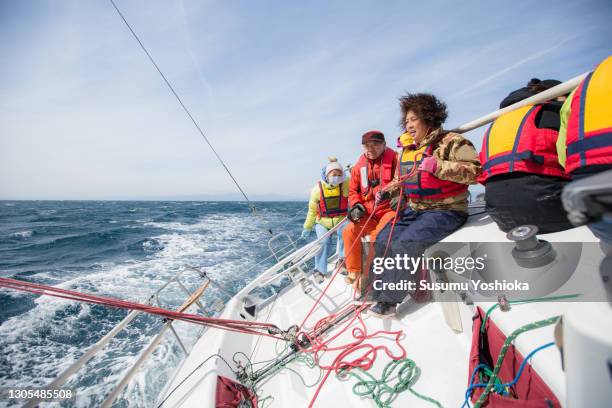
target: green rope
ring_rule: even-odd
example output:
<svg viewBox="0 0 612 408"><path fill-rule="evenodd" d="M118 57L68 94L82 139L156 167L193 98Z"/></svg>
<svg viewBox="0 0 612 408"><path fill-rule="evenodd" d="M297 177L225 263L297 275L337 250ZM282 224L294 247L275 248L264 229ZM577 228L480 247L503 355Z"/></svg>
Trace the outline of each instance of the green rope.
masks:
<svg viewBox="0 0 612 408"><path fill-rule="evenodd" d="M279 363L274 366L274 369L267 373L264 378L268 378L273 376L283 370L287 370L293 372L302 382L306 388L311 388L317 385L321 379L323 374L323 370L319 369L319 376L317 380L312 384L308 384L302 375L297 371L289 366L289 364L295 362L304 366L309 369L313 369L317 367L313 357L307 354L299 354L290 360L284 363Z"/></svg>
<svg viewBox="0 0 612 408"><path fill-rule="evenodd" d="M473 408L480 408L486 399L494 385L497 377L501 368L501 366L507 351L513 341L521 334L528 331L548 326L556 323L560 316L556 316L551 318L546 319L527 324L517 329L508 337L506 339L501 349L495 366L492 375L489 380L485 389L475 404Z"/></svg>
<svg viewBox="0 0 612 408"><path fill-rule="evenodd" d="M543 302L575 298L581 295L579 294L571 294L569 295L563 295L537 298L521 300L508 301L509 304L519 305L524 304L539 302ZM490 315L495 309L499 307L499 303L496 303L488 309L484 317L481 327L481 333L484 333L486 323Z"/></svg>
<svg viewBox="0 0 612 408"><path fill-rule="evenodd" d="M486 366L481 369L490 379L493 375L493 371ZM503 382L498 378L500 377L495 377L495 382L494 387L497 391L497 389L501 389ZM482 372L479 372L480 381L482 384L483 380Z"/></svg>
<svg viewBox="0 0 612 408"><path fill-rule="evenodd" d="M392 402L396 399L397 395L405 390L409 390L412 394L421 399L442 408L442 405L434 399L419 393L412 388L420 376L421 371L414 361L408 358L392 361L385 366L381 378L377 379L366 371L358 367L348 370L343 370L337 375L339 379L348 379L350 376L356 379L357 383L353 385L353 393L358 396L368 398L374 400L378 408L385 408L390 407ZM396 379L395 386L390 384Z"/></svg>

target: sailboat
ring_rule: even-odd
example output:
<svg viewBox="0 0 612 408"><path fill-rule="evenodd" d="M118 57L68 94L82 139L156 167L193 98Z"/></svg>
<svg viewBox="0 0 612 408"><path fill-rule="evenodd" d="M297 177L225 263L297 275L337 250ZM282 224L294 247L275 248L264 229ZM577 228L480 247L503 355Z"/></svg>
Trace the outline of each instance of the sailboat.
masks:
<svg viewBox="0 0 612 408"><path fill-rule="evenodd" d="M473 202L467 224L425 252L432 260L486 259L487 268L438 266L421 268L424 297L410 296L399 306L396 319L381 319L368 315L367 293L357 293L339 278L341 270L337 252L327 260L334 275L320 283L312 279L308 266L326 238L338 231L342 224L335 226L326 235L301 247L283 232L273 235L267 244L276 262L224 303L215 304L216 317L205 316L204 303L207 288L218 284L200 269L186 266L142 304L117 300L0 278L3 286L133 310L45 388L59 389L141 313L153 313L165 317L164 325L100 406L111 407L167 335L174 335L185 357L159 395L155 407L300 407L349 405L356 407L466 407L612 407L612 256L585 225L561 232L540 235L534 226L519 226L507 234L501 231L488 215L482 202ZM612 176L609 171L571 184L564 193L564 204L575 224L586 224L589 219L612 217ZM538 94L453 129L460 133L480 128L508 112L565 95L578 86L588 74L583 74ZM160 293L171 287L185 291L186 299L176 311L159 308ZM204 326L192 348L186 345L173 325L181 320ZM213 147L115 4L111 2L211 149ZM196 273L201 279L202 285L192 293L183 283L184 275ZM38 393L27 401L25 407L37 407L46 397ZM358 251L368 249L367 238Z"/></svg>
<svg viewBox="0 0 612 408"><path fill-rule="evenodd" d="M221 377L250 385L259 396L270 397L276 406L332 406L346 404L353 406L469 406L470 401L479 406L531 406L606 407L612 402L612 336L612 315L609 302L591 301L609 299L604 270L609 263L592 233L584 226L562 232L540 235L527 225L504 234L482 209L482 203L470 205L471 216L462 228L442 241L439 246L474 255L488 252L496 257L498 264L481 276L471 275L472 280L498 281L519 276L531 283L536 298L522 298L509 290L498 290L493 297L475 289L433 290L433 301L418 303L410 299L398 307L398 319L382 320L362 314L363 303L353 304L353 290L337 278L306 293L299 283L304 277L303 265L316 253L320 239L286 256L248 285L227 304L222 316L229 319L264 320L285 328L302 322L305 312L316 306L302 329L312 334L303 347L282 349L274 339L260 339L213 329L201 337L161 396L162 407L216 406ZM506 112L531 104L540 103L571 91L583 79L581 75L540 94L461 126L456 130L464 132L485 125ZM546 244L554 255L537 266L525 264L515 252L528 243ZM265 299L255 298L253 292L288 275L294 284ZM451 272L430 271L430 282L461 281L462 275ZM612 178L608 176L593 182L599 197L612 192ZM489 384L483 388L478 367L490 359ZM314 353L315 364L308 364L299 356ZM484 250L481 245L482 237L494 244ZM217 357L202 364L205 357L216 352ZM316 347L318 340L325 344L320 349ZM402 346L407 355L399 358ZM403 361L401 366L393 365L393 361ZM575 295L577 287L584 292Z"/></svg>
<svg viewBox="0 0 612 408"><path fill-rule="evenodd" d="M322 237L301 247L282 231L267 243L276 262L223 304L215 305L218 320L203 320L205 328L189 350L173 327L174 319L194 308L202 310L207 287L217 284L198 268L186 267L149 298L147 305L154 306L159 293L173 285L183 288L188 296L183 305L174 313L101 405L110 408L166 335L175 335L185 355L182 361L157 399L156 407L286 407L346 405L364 407L440 406L449 407L479 406L504 407L607 407L612 403L612 320L610 280L611 261L585 224L567 231L539 235L532 225L519 227L507 234L499 230L484 209L483 202L473 202L467 224L427 251L427 255L457 259L461 257L489 257L490 267L457 272L457 268L424 268L427 296L420 301L410 296L399 307L395 319L379 319L367 314L368 304L339 278L338 253L327 259L335 274L320 284L312 279L308 265L321 246L321 241L341 228L339 224ZM565 205L576 220L610 213L609 198L612 193L612 177L606 173L575 183L565 193ZM540 103L570 92L584 79L585 73L534 96L460 126L454 131L465 132L485 125L505 113L527 105ZM155 311L144 307L133 311L105 335L78 360L49 384L49 388L60 387L142 312ZM180 281L187 272L200 274L203 284L196 292L189 292ZM530 290L523 295L515 281L529 284ZM33 397L25 406L36 406L41 400ZM249 323L260 331L245 332Z"/></svg>

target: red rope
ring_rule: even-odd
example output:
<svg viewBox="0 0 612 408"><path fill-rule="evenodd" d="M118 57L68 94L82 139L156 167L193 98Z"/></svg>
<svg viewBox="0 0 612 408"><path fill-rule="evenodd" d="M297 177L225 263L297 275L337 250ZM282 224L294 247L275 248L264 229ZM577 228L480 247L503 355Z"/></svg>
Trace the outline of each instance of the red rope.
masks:
<svg viewBox="0 0 612 408"><path fill-rule="evenodd" d="M372 282L368 285L363 298L363 302L360 306L350 305L340 311L322 318L316 322L309 334L301 331L305 323L320 302L345 262L344 260L335 270L326 286L301 323L298 338L305 337L309 342L311 346L307 348L299 348L304 352L312 353L316 364L326 372L318 386L309 404L309 408L313 406L324 384L332 372L338 374L340 370L348 370L357 367L367 371L373 366L379 350L384 351L388 357L394 360L398 360L406 357L406 351L399 341L404 331L386 331L380 330L368 335L367 328L360 315L366 307L365 301L372 287ZM354 310L354 317L341 329L335 335L324 341L316 333L321 332L323 327L333 323L339 316L347 312L352 306ZM385 248L383 257L386 256L400 211L404 188L403 181L413 176L417 170L417 161L415 156L415 161L411 170L405 175L398 178L401 183L400 190L400 199ZM386 345L375 346L365 341L383 335L393 335L396 344L401 351L400 355L394 355ZM350 328L356 320L361 327L354 327L351 331L352 337L356 340L338 346L330 347L331 343ZM320 361L320 353L340 351L330 365L323 365ZM375 203L372 213L363 226L358 235L361 235L375 212L377 204ZM366 350L353 359L348 359L348 357L363 350ZM346 254L351 252L359 240L355 240Z"/></svg>
<svg viewBox="0 0 612 408"><path fill-rule="evenodd" d="M385 258L387 254L388 249L390 245L395 226L399 215L402 210L402 203L404 196L404 186L403 181L409 178L413 177L417 170L417 163L418 159L422 156L422 153L417 153L415 156L415 160L413 163L412 169L405 175L398 178L401 183L399 195L399 199L395 216L391 226L391 228L384 251L383 258Z"/></svg>
<svg viewBox="0 0 612 408"><path fill-rule="evenodd" d="M275 325L266 323L252 322L238 320L214 318L191 314L173 311L144 304L126 301L109 297L98 296L65 289L7 278L0 278L0 287L23 291L38 294L112 307L131 310L138 310L146 313L158 315L170 319L188 322L225 330L247 334L260 335L277 339L284 339L281 337L257 330L278 329Z"/></svg>
<svg viewBox="0 0 612 408"><path fill-rule="evenodd" d="M388 357L394 360L406 357L406 351L399 341L404 331L388 331L380 330L369 334L360 313L365 309L366 305L364 302L361 306L351 305L338 312L317 321L311 333L300 333L298 337L305 336L310 343L310 347L299 349L304 352L312 353L316 364L326 372L318 386L308 406L313 406L321 390L332 371L337 374L342 370L348 370L358 367L364 370L369 370L376 360L378 351L383 350ZM354 316L345 326L327 340L322 341L320 335L315 335L321 328L335 320L339 316L351 309L354 308ZM366 341L383 335L391 335L400 351L400 355L393 354L388 347L383 345L375 346ZM349 329L356 320L360 326L352 328L351 333L354 340L347 343L331 347L332 342ZM339 352L330 364L326 365L320 362L324 353Z"/></svg>
<svg viewBox="0 0 612 408"><path fill-rule="evenodd" d="M303 320L298 329L301 331L305 323L311 315L316 307L318 305L339 272L346 262L346 256L341 264L337 266L329 281ZM403 183L400 189L400 199L395 217L385 249L385 255L386 255L390 242L395 224L400 211L399 204L401 204L403 189ZM399 177L399 181L402 182L416 174L418 157L423 154L419 153L415 157L412 169L406 175ZM362 227L359 234L360 237L367 225L372 218L378 205L375 203L370 215ZM359 240L355 240L346 253L347 254L352 251ZM384 186L381 190L384 190Z"/></svg>
<svg viewBox="0 0 612 408"><path fill-rule="evenodd" d="M335 278L346 262L346 256L341 264L337 266L329 281L321 293L318 298L314 303L299 326L299 330L301 331L304 325L313 312L316 307L320 302L323 297L326 293ZM374 216L377 204L375 204L370 215L365 222L362 227L359 233L359 237L361 235L372 218ZM348 251L345 251L345 255L348 255L353 250L355 246L360 240L356 239L350 247Z"/></svg>
<svg viewBox="0 0 612 408"><path fill-rule="evenodd" d="M401 206L403 197L403 191L404 187L402 183L402 185L400 188L399 201L398 201L396 213L394 217L386 244L384 253L382 258L385 258L387 254L388 249L390 245L395 226L398 219L398 216L401 210Z"/></svg>

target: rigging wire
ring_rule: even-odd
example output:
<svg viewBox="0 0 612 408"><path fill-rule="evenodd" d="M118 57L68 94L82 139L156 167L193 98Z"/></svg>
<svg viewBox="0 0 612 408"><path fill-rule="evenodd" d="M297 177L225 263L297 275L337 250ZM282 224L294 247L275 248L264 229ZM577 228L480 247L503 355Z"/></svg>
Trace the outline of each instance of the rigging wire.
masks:
<svg viewBox="0 0 612 408"><path fill-rule="evenodd" d="M173 388L157 406L157 408L161 408L166 401L172 396L174 392L198 370L214 357L216 357L226 364L229 369L236 375L236 370L232 368L232 367L225 359L221 354L215 353L208 357L187 375L184 379L180 381L178 385Z"/></svg>
<svg viewBox="0 0 612 408"><path fill-rule="evenodd" d="M109 0L112 5L121 18L151 62L170 90L179 103L182 108L193 124L210 148L238 189L247 202L253 213L257 214L257 210L255 206L249 198L216 150L198 123L184 103L172 85L162 71L129 23L113 0ZM271 228L268 232L272 233Z"/></svg>

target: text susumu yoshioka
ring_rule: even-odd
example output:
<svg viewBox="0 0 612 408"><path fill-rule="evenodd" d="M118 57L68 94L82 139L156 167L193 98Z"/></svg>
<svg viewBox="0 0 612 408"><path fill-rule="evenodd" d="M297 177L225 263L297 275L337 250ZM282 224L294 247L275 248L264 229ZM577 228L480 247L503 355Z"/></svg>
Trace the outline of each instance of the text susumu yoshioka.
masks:
<svg viewBox="0 0 612 408"><path fill-rule="evenodd" d="M529 291L529 283L525 282L501 280L497 280L493 282L487 282L480 280L474 280L463 282L430 282L424 279L417 282L405 279L395 282L383 282L376 278L373 282L373 289L383 291L387 290L410 291L420 290L441 291Z"/></svg>

